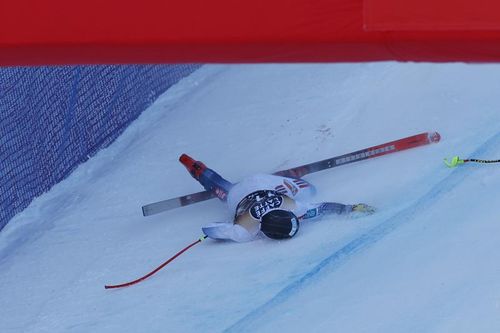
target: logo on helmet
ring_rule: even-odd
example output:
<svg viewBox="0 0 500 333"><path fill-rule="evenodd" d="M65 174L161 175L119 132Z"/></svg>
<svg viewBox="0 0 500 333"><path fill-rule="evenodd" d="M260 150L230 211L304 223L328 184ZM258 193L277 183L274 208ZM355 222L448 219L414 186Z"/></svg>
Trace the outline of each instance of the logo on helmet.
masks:
<svg viewBox="0 0 500 333"><path fill-rule="evenodd" d="M274 209L277 209L281 207L283 203L283 196L276 195L272 192L268 192L266 197L252 205L249 210L252 217L257 220L261 220L262 216L263 216L268 212Z"/></svg>
<svg viewBox="0 0 500 333"><path fill-rule="evenodd" d="M290 237L293 237L297 232L299 228L299 223L297 219L295 218L291 218L292 228L289 234Z"/></svg>

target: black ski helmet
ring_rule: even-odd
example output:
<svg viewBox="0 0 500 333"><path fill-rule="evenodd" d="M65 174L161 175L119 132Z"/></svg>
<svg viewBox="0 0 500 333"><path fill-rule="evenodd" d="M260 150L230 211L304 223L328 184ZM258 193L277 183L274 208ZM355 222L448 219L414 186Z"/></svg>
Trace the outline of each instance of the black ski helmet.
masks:
<svg viewBox="0 0 500 333"><path fill-rule="evenodd" d="M297 217L291 212L287 210L276 209L268 212L262 216L260 228L263 233L268 237L274 239L284 239L293 237L299 229L299 221Z"/></svg>

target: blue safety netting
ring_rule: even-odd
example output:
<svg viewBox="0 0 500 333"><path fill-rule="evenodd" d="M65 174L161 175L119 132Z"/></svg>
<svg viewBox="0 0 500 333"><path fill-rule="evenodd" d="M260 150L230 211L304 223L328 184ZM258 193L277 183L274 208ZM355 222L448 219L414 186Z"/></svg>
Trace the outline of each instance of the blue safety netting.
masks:
<svg viewBox="0 0 500 333"><path fill-rule="evenodd" d="M77 66L45 67L16 67L0 68L0 231L13 216L27 207L32 200L65 178L81 163L116 139L132 121L138 117L158 96L182 78L196 70L200 65L180 65Z"/></svg>

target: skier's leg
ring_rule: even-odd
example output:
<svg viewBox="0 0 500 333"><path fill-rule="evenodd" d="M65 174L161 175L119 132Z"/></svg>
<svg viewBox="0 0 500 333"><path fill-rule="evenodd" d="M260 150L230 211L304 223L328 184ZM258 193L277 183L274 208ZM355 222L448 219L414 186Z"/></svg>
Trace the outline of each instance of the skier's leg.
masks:
<svg viewBox="0 0 500 333"><path fill-rule="evenodd" d="M199 181L202 186L208 191L214 193L217 197L223 201L226 201L227 195L233 184L222 177L212 169L206 167L202 162L193 160L192 158L185 154L182 154L179 159L179 160L187 169L194 178Z"/></svg>

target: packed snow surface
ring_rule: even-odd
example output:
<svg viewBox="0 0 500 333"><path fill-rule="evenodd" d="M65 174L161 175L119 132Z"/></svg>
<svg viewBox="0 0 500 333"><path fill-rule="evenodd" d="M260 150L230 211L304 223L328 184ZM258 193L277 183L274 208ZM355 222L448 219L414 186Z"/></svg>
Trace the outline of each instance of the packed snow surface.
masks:
<svg viewBox="0 0 500 333"><path fill-rule="evenodd" d="M451 170L443 164L443 157L500 159L500 65L385 63L353 64L257 65L206 65L170 89L136 120L116 142L79 167L71 176L34 201L0 233L0 332L451 332L500 332L500 164L465 164ZM377 214L362 218L334 216L303 223L296 237L283 242L263 238L248 244L207 240L190 249L149 279L128 288L105 290L103 285L123 283L146 274L201 236L201 226L216 221L230 221L231 215L220 201L214 200L143 218L141 205L201 190L177 159L185 152L235 182L255 173L274 171L316 161L422 132L438 130L443 138L439 143L319 172L305 177L317 187L316 201L363 202L379 208Z"/></svg>

